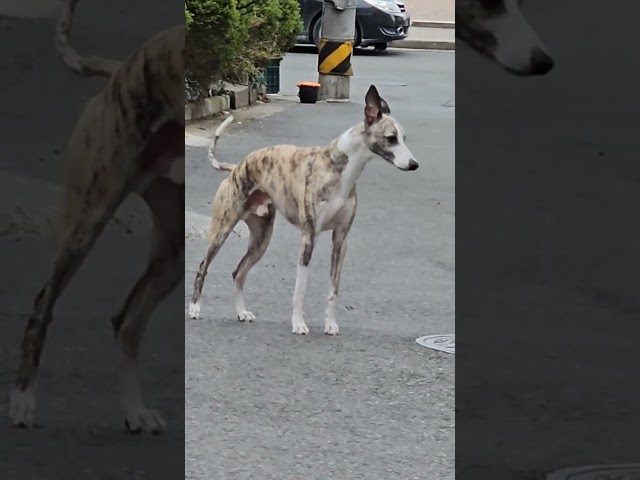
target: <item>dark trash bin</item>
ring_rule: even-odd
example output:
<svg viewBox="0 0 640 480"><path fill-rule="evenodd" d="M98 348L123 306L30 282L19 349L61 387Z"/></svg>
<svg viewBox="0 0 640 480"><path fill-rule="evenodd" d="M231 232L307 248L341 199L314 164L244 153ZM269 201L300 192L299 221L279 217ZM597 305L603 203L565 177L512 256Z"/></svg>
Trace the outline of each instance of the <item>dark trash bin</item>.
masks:
<svg viewBox="0 0 640 480"><path fill-rule="evenodd" d="M302 82L297 84L299 91L298 95L301 103L307 103L314 104L317 102L320 85L319 83L311 82Z"/></svg>

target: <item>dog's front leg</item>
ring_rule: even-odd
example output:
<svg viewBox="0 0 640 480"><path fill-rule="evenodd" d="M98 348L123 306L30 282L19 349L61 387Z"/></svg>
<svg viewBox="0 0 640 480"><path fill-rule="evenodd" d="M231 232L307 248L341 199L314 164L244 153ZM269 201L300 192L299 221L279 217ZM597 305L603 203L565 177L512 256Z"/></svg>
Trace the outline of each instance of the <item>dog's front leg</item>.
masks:
<svg viewBox="0 0 640 480"><path fill-rule="evenodd" d="M60 226L61 234L61 247L55 258L52 272L47 283L35 298L33 310L25 329L21 347L22 353L17 376L10 395L9 414L13 425L28 428L33 428L36 405L36 384L42 352L48 328L53 319L52 312L57 300L78 270L99 236L125 196L127 190L122 186L115 186L109 182L109 176L98 177L91 190L76 192L78 185L71 185L65 193ZM88 209L93 214L87 215Z"/></svg>
<svg viewBox="0 0 640 480"><path fill-rule="evenodd" d="M309 333L309 329L305 323L304 316L304 299L306 288L308 273L308 269L315 243L315 236L313 228L307 228L303 230L302 241L302 245L297 270L296 281L293 299L292 333L296 334L305 335Z"/></svg>
<svg viewBox="0 0 640 480"><path fill-rule="evenodd" d="M165 429L165 422L155 410L147 409L142 400L138 362L138 352L145 328L155 307L172 292L184 277L184 252L183 225L179 220L184 210L184 186L175 184L165 178L157 178L143 196L152 211L154 219L154 243L148 266L126 300L121 310L112 320L115 335L121 351L116 374L119 388L121 408L123 409L125 424L128 430L135 433L141 432L158 433Z"/></svg>
<svg viewBox="0 0 640 480"><path fill-rule="evenodd" d="M324 333L330 335L338 335L339 329L336 319L335 310L335 306L337 299L339 288L342 268L347 246L346 237L349 230L342 227L333 230L332 241L331 270L330 269L331 286L327 302L328 302L326 312Z"/></svg>

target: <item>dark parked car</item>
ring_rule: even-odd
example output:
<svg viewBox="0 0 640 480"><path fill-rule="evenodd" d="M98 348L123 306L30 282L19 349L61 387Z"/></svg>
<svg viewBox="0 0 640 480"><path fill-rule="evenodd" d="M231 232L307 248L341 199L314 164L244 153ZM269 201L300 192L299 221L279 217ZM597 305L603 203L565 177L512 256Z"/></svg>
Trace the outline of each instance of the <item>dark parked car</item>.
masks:
<svg viewBox="0 0 640 480"><path fill-rule="evenodd" d="M405 39L408 35L409 29L411 23L410 16L401 0L357 0L356 21L356 29L354 45L360 47L374 46L376 50L386 50L389 41ZM299 43L313 44L318 45L320 40L320 34L323 0L299 0L304 28L298 39Z"/></svg>

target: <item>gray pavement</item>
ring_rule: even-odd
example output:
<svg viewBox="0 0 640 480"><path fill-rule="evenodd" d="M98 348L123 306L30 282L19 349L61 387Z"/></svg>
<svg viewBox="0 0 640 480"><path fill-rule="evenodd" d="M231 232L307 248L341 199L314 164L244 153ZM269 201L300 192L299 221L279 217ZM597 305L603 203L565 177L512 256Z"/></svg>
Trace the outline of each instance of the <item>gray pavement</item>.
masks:
<svg viewBox="0 0 640 480"><path fill-rule="evenodd" d="M549 76L533 79L514 77L467 48L457 49L456 92L461 109L455 121L463 150L457 152L457 201L461 217L457 250L458 282L456 292L462 308L456 314L465 356L458 359L459 384L456 409L462 434L457 439L459 478L528 480L543 479L549 472L570 466L638 462L638 313L638 247L640 240L637 218L638 194L638 113L631 107L640 101L637 76L630 57L619 47L636 23L637 15L621 15L621 10L603 9L598 1L526 2L526 14L558 63ZM598 38L586 48L585 38ZM579 10L580 22L573 22Z"/></svg>
<svg viewBox="0 0 640 480"><path fill-rule="evenodd" d="M427 1L423 0L403 0L403 2L410 13L413 20L422 21L430 21L453 22L455 21L455 0L431 0Z"/></svg>
<svg viewBox="0 0 640 480"><path fill-rule="evenodd" d="M30 432L9 428L7 416L8 393L18 361L18 346L33 299L47 274L54 245L50 223L58 204L63 167L61 155L83 103L103 85L103 81L78 78L65 69L53 49L53 31L59 2L39 1L40 13L31 18L0 17L0 104L2 108L2 150L0 157L1 200L0 265L2 280L0 287L0 470L2 479L95 479L182 478L184 437L183 334L181 289L158 311L148 331L142 354L144 389L150 406L160 409L170 425L166 436L133 438L124 433L113 376L116 349L109 320L141 272L147 255L149 221L140 202L132 199L123 210L133 225L113 225L97 246L59 303L45 349L39 385L39 429ZM183 12L175 2L81 0L72 38L81 51L120 58L157 31L182 19ZM26 1L0 5L0 14L18 6L24 14Z"/></svg>
<svg viewBox="0 0 640 480"><path fill-rule="evenodd" d="M254 324L240 324L234 317L231 272L243 254L247 240L243 230L231 236L212 265L204 290L201 320L185 319L186 478L195 479L404 479L452 479L454 475L454 357L419 347L414 339L422 335L454 332L454 108L443 106L454 100L454 53L389 50L385 55L358 55L354 58L353 103L308 105L278 100L249 112L239 112L243 123L232 125L219 143L219 158L235 163L255 148L282 143L309 145L326 143L362 119L363 96L370 83L376 84L405 128L409 144L421 165L416 173L400 172L383 162L371 162L358 183L359 210L351 233L338 306L340 337L326 337L321 333L328 286L329 239L322 236L313 257L305 310L312 335L301 338L290 333L290 310L299 241L299 233L279 217L269 250L247 281L247 303L258 319ZM201 146L187 149L187 241L185 305L190 296L193 277L207 246L202 236L207 226L211 197L224 176L212 169ZM282 93L295 94L297 81L315 80L315 54L287 54L282 67ZM211 121L192 126L190 133L211 134Z"/></svg>

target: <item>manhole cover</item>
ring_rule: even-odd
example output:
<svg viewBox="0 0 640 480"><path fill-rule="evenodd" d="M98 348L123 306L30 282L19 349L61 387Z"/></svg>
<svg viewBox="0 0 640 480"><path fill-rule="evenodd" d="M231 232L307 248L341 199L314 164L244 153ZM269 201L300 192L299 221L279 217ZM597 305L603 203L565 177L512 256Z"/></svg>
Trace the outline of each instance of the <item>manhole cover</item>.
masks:
<svg viewBox="0 0 640 480"><path fill-rule="evenodd" d="M455 354L455 334L445 334L443 335L431 335L418 338L416 341L418 344L428 348L444 352L446 353Z"/></svg>
<svg viewBox="0 0 640 480"><path fill-rule="evenodd" d="M618 465L600 465L580 467L570 468L562 470L552 473L547 476L547 480L640 480L640 464L622 464Z"/></svg>

